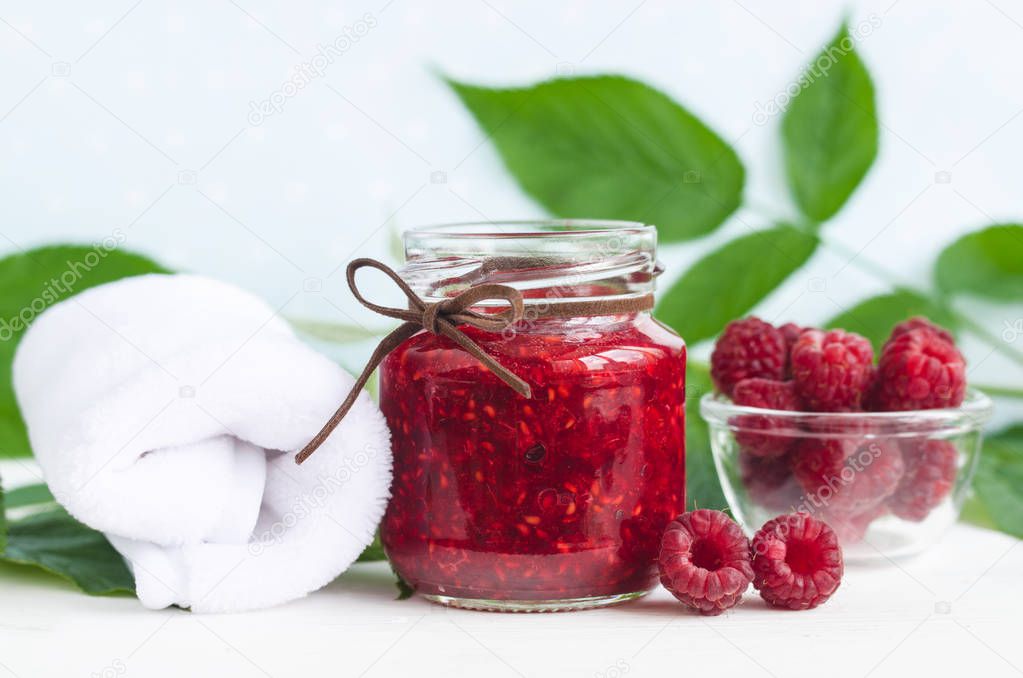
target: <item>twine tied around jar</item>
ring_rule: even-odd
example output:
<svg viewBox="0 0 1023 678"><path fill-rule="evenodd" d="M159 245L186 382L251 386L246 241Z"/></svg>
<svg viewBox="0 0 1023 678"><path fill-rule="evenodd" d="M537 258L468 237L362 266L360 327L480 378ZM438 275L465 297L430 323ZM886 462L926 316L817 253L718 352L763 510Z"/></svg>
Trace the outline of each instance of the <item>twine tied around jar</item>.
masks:
<svg viewBox="0 0 1023 678"><path fill-rule="evenodd" d="M459 325L468 325L485 331L499 333L520 321L525 310L521 291L506 285L486 283L470 287L456 296L432 303L425 302L394 270L382 262L369 258L358 258L349 263L346 274L348 286L356 299L365 307L381 315L403 321L401 325L384 337L373 353L345 399L321 429L295 457L296 464L302 464L326 440L347 414L374 371L388 354L422 329L447 337L479 361L517 393L526 398L531 398L531 388L525 381L505 367L459 329ZM652 309L654 301L653 294L617 299L603 299L553 304L537 314L537 318L582 317L632 313ZM369 301L362 296L355 281L356 271L367 266L384 272L408 298L408 309L382 306ZM486 300L506 301L510 307L497 313L481 313L471 308Z"/></svg>

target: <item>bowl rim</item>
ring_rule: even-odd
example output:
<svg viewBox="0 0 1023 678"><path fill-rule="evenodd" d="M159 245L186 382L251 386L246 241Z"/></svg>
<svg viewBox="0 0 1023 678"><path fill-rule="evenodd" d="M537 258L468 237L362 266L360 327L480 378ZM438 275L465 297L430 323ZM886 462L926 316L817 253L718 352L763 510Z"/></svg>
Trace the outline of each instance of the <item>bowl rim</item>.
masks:
<svg viewBox="0 0 1023 678"><path fill-rule="evenodd" d="M978 427L988 421L992 415L994 407L992 399L980 390L969 388L962 404L954 408L873 412L824 412L780 410L736 405L725 394L709 392L700 397L699 410L702 418L712 425L730 426L729 420L735 416L748 415L768 416L776 420L798 421L859 422L867 421L889 426L903 422L915 424L927 423L939 425L960 426L965 422Z"/></svg>

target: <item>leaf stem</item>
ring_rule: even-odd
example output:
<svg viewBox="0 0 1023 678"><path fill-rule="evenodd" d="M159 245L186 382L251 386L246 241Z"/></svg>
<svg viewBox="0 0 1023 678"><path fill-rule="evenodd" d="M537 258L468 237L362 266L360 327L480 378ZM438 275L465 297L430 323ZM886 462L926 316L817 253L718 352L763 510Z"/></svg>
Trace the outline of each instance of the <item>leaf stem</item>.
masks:
<svg viewBox="0 0 1023 678"><path fill-rule="evenodd" d="M987 395L1019 399L1023 399L1023 389L1014 388L987 384L971 384L971 387L983 392Z"/></svg>
<svg viewBox="0 0 1023 678"><path fill-rule="evenodd" d="M1007 357L1019 365L1023 367L1023 353L992 333L973 318L951 307L944 299L936 298L930 291L921 289L898 279L896 275L875 262L860 256L860 253L853 252L844 245L817 235L820 244L836 253L849 258L849 263L862 271L875 276L895 287L914 292L930 300L976 337L996 351Z"/></svg>

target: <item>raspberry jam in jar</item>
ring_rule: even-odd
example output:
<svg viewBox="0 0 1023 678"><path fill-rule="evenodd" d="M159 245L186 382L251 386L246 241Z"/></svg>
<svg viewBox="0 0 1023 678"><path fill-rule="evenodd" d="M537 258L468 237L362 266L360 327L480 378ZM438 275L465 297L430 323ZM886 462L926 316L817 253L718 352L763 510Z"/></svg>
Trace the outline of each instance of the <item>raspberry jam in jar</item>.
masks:
<svg viewBox="0 0 1023 678"><path fill-rule="evenodd" d="M531 397L522 397L448 337L421 331L386 357L380 368L380 404L392 432L394 461L392 495L381 529L383 544L397 573L429 599L450 605L480 609L536 611L596 607L638 597L656 585L656 554L665 524L684 510L685 462L684 446L685 346L681 338L652 319L648 311L584 317L557 314L558 304L636 298L651 294L657 272L655 227L621 222L544 222L459 225L411 230L405 234L407 264L401 275L425 301L439 301L482 283L498 283L519 289L525 300L524 318L500 334L463 325L462 331L498 362L531 385Z"/></svg>

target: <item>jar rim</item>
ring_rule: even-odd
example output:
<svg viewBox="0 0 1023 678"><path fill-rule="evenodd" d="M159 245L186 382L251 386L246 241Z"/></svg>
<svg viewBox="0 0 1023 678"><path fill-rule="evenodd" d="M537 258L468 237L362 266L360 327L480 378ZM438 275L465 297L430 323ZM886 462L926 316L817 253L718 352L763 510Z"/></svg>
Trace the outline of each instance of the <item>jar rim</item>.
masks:
<svg viewBox="0 0 1023 678"><path fill-rule="evenodd" d="M471 286L493 283L514 287L523 293L527 305L593 298L626 297L650 294L661 268L656 259L657 227L638 222L595 219L528 219L523 220L462 222L410 228L403 233L405 264L400 273L420 296L431 301L452 296Z"/></svg>
<svg viewBox="0 0 1023 678"><path fill-rule="evenodd" d="M638 235L652 233L656 234L656 227L642 222L620 220L571 218L573 219L528 219L456 222L417 226L404 231L405 237L426 238L436 237L443 238L560 238L577 236L623 234Z"/></svg>

